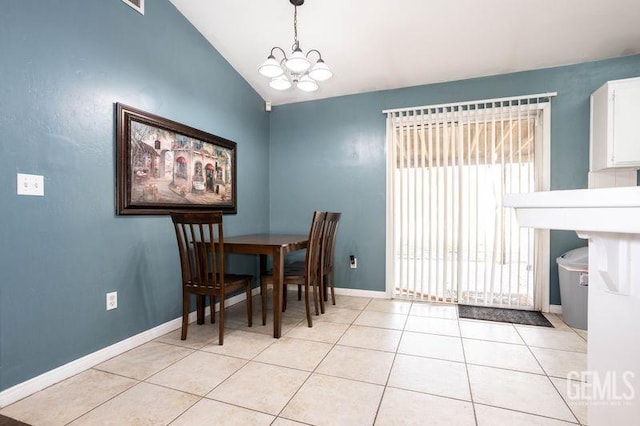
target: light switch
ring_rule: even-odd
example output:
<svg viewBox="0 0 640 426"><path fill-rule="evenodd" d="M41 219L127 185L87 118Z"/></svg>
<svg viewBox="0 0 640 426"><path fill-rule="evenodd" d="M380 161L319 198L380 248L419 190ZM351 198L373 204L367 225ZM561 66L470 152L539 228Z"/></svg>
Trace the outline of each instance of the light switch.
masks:
<svg viewBox="0 0 640 426"><path fill-rule="evenodd" d="M18 173L17 176L17 195L44 196L44 180L43 176L39 175L22 174Z"/></svg>

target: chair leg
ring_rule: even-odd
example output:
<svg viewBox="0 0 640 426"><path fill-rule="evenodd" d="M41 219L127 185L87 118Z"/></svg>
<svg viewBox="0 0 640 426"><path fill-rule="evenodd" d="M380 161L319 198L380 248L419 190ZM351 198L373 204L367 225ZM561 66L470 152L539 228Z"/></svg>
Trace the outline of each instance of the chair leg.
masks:
<svg viewBox="0 0 640 426"><path fill-rule="evenodd" d="M330 273L330 281L329 279L331 291L332 303L334 306L336 303L335 299L334 284L334 273L332 270Z"/></svg>
<svg viewBox="0 0 640 426"><path fill-rule="evenodd" d="M283 294L282 311L283 312L287 311L286 310L287 304L287 293L288 293L286 284L283 284L282 290Z"/></svg>
<svg viewBox="0 0 640 426"><path fill-rule="evenodd" d="M301 301L302 287L301 285L298 285L298 301Z"/></svg>
<svg viewBox="0 0 640 426"><path fill-rule="evenodd" d="M313 292L313 299L315 311L315 315L317 316L319 315L318 296L318 287L319 283L317 281L313 283L312 282ZM307 286L307 290L308 292L308 288Z"/></svg>
<svg viewBox="0 0 640 426"><path fill-rule="evenodd" d="M308 327L312 327L312 319L310 310L309 293L309 285L307 281L305 284L305 290L304 294L305 298L305 304Z"/></svg>
<svg viewBox="0 0 640 426"><path fill-rule="evenodd" d="M261 293L262 313L262 326L266 325L266 317L267 311L266 313L267 297L267 286L262 281L261 284Z"/></svg>
<svg viewBox="0 0 640 426"><path fill-rule="evenodd" d="M319 293L320 311L323 315L325 312L325 304L326 284L324 278L322 275L318 277Z"/></svg>
<svg viewBox="0 0 640 426"><path fill-rule="evenodd" d="M186 340L188 327L189 305L189 294L183 291L183 304L182 311L183 309L182 323L181 336L181 340Z"/></svg>
<svg viewBox="0 0 640 426"><path fill-rule="evenodd" d="M219 315L219 345L223 345L224 331L224 314L225 308L224 304L225 300L225 295L221 294L220 300Z"/></svg>
<svg viewBox="0 0 640 426"><path fill-rule="evenodd" d="M210 299L210 321L213 325L215 322L215 310L216 298L215 296L211 296Z"/></svg>
<svg viewBox="0 0 640 426"><path fill-rule="evenodd" d="M248 327L252 327L252 290L251 281L249 281L247 285L246 295L247 299L247 311L248 323Z"/></svg>

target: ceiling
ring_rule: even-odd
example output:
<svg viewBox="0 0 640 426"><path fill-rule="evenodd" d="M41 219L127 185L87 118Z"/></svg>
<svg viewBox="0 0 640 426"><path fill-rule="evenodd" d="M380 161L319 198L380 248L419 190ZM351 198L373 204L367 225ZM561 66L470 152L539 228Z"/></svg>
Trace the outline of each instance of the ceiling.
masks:
<svg viewBox="0 0 640 426"><path fill-rule="evenodd" d="M335 75L329 80L321 83L318 92L307 93L294 88L280 92L269 87L267 79L256 72L274 46L281 46L289 55L293 39L293 7L288 0L170 0L178 9L265 100L275 105L372 91L405 87L570 64L617 57L640 53L640 0L328 0L307 0L298 10L298 36L302 50L318 49Z"/></svg>

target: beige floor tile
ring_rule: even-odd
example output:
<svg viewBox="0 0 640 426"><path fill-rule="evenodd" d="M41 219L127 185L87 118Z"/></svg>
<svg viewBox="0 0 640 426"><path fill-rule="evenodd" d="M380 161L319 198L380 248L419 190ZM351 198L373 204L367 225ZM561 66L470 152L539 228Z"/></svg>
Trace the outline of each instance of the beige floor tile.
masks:
<svg viewBox="0 0 640 426"><path fill-rule="evenodd" d="M272 424L271 426L295 426L304 425L306 424L287 419L280 417L278 417Z"/></svg>
<svg viewBox="0 0 640 426"><path fill-rule="evenodd" d="M316 372L333 376L356 380L383 385L386 383L394 358L394 353L336 345L317 368Z"/></svg>
<svg viewBox="0 0 640 426"><path fill-rule="evenodd" d="M214 424L217 426L253 425L258 426L262 425L267 426L271 424L275 418L274 416L208 399L202 399L178 418L177 420L171 423L171 426L188 426Z"/></svg>
<svg viewBox="0 0 640 426"><path fill-rule="evenodd" d="M112 399L71 423L73 425L129 425L134 426L168 424L198 401L199 397L143 382Z"/></svg>
<svg viewBox="0 0 640 426"><path fill-rule="evenodd" d="M325 314L318 317L314 317L314 321L324 321L349 324L353 323L358 316L362 312L361 310L347 309L333 307L329 309L326 309Z"/></svg>
<svg viewBox="0 0 640 426"><path fill-rule="evenodd" d="M464 362L463 349L461 339L454 337L422 333L404 332L398 349L398 353L456 361L460 362Z"/></svg>
<svg viewBox="0 0 640 426"><path fill-rule="evenodd" d="M568 426L576 424L567 422L529 414L477 404L475 404L475 410L478 426Z"/></svg>
<svg viewBox="0 0 640 426"><path fill-rule="evenodd" d="M282 412L282 416L294 420L315 425L369 425L373 423L378 405L385 387L377 385L328 376L313 374L291 400Z"/></svg>
<svg viewBox="0 0 640 426"><path fill-rule="evenodd" d="M402 332L398 330L394 330L370 327L352 325L346 332L338 342L341 345L377 350L384 351L395 352L398 346Z"/></svg>
<svg viewBox="0 0 640 426"><path fill-rule="evenodd" d="M233 320L227 321L227 329L239 330L252 333L256 333L273 336L273 317L270 312L267 317L266 324L262 326L262 319L260 315L254 316L252 328L248 326L246 320L237 321ZM306 318L304 313L299 314L294 314L288 310L281 318L281 333L284 334L302 322L306 323ZM314 316L314 320L320 318Z"/></svg>
<svg viewBox="0 0 640 426"><path fill-rule="evenodd" d="M309 376L308 372L255 362L250 362L206 396L206 397L224 402L271 414L277 415Z"/></svg>
<svg viewBox="0 0 640 426"><path fill-rule="evenodd" d="M168 344L152 341L124 353L96 366L96 369L133 378L139 380L143 380L192 353L193 350Z"/></svg>
<svg viewBox="0 0 640 426"><path fill-rule="evenodd" d="M362 310L373 300L371 298L367 298L350 296L338 295L336 293L336 307L349 309Z"/></svg>
<svg viewBox="0 0 640 426"><path fill-rule="evenodd" d="M373 299L366 307L365 311L373 311L391 313L408 315L412 305L412 302L398 300L380 299Z"/></svg>
<svg viewBox="0 0 640 426"><path fill-rule="evenodd" d="M563 320L562 316L557 314L547 313L543 313L543 317L544 315L554 327L554 329L562 331L568 331L572 329L563 321Z"/></svg>
<svg viewBox="0 0 640 426"><path fill-rule="evenodd" d="M202 325L198 325L194 323L189 324L187 336L187 340L181 340L181 327L154 340L157 342L166 343L193 349L199 349L218 339L218 324L210 324L207 316L207 321Z"/></svg>
<svg viewBox="0 0 640 426"><path fill-rule="evenodd" d="M331 349L332 345L328 343L318 342L309 340L297 339L283 336L256 357L254 360L270 364L309 371L313 371Z"/></svg>
<svg viewBox="0 0 640 426"><path fill-rule="evenodd" d="M398 354L393 364L388 386L465 400L471 400L466 368L463 363Z"/></svg>
<svg viewBox="0 0 640 426"><path fill-rule="evenodd" d="M224 380L239 369L246 364L246 360L201 351L197 351L147 379L146 381L152 383L168 387L185 392L192 393L197 395L204 396Z"/></svg>
<svg viewBox="0 0 640 426"><path fill-rule="evenodd" d="M463 345L467 363L521 371L539 374L544 374L544 372L527 346L470 339L463 339Z"/></svg>
<svg viewBox="0 0 640 426"><path fill-rule="evenodd" d="M587 346L586 341L571 330L564 331L539 327L516 326L517 330L527 345L532 346L571 351L582 352L586 353Z"/></svg>
<svg viewBox="0 0 640 426"><path fill-rule="evenodd" d="M61 425L66 424L89 411L98 405L114 397L138 383L134 380L105 372L90 369L19 401L0 410L0 414L34 425ZM73 400L73 404L64 403Z"/></svg>
<svg viewBox="0 0 640 426"><path fill-rule="evenodd" d="M457 320L448 319L431 317L409 316L409 317L406 323L405 330L413 332L427 333L459 337L460 333Z"/></svg>
<svg viewBox="0 0 640 426"><path fill-rule="evenodd" d="M513 325L486 321L459 320L459 324L462 337L476 339L524 345L524 342Z"/></svg>
<svg viewBox="0 0 640 426"><path fill-rule="evenodd" d="M407 319L407 315L383 312L364 310L353 323L356 325L375 327L399 330L403 329Z"/></svg>
<svg viewBox="0 0 640 426"><path fill-rule="evenodd" d="M285 334L288 337L318 341L328 343L336 343L350 326L347 324L335 323L323 321L315 321L313 327L309 328L306 323L302 323L292 329Z"/></svg>
<svg viewBox="0 0 640 426"><path fill-rule="evenodd" d="M587 330L583 330L574 328L573 330L581 337L586 341L588 341L588 332Z"/></svg>
<svg viewBox="0 0 640 426"><path fill-rule="evenodd" d="M414 302L411 308L410 315L415 316L423 316L440 318L453 319L458 319L457 308L455 305L447 304L438 304L426 302Z"/></svg>
<svg viewBox="0 0 640 426"><path fill-rule="evenodd" d="M386 388L375 424L383 426L398 426L411 425L422 426L426 424L436 426L474 426L475 422L472 404L467 402L399 389Z"/></svg>
<svg viewBox="0 0 640 426"><path fill-rule="evenodd" d="M230 330L224 334L224 345L219 345L217 340L206 346L201 350L214 353L246 359L252 359L276 341L272 336L258 333L253 333L240 330Z"/></svg>
<svg viewBox="0 0 640 426"><path fill-rule="evenodd" d="M468 372L474 401L481 404L490 405L549 417L567 421L575 421L571 412L548 378L544 376L521 372L504 370L481 366L468 365Z"/></svg>
<svg viewBox="0 0 640 426"><path fill-rule="evenodd" d="M587 371L587 353L565 351L535 347L531 347L531 350L547 374L547 375L562 378L566 378L570 372L582 372Z"/></svg>
<svg viewBox="0 0 640 426"><path fill-rule="evenodd" d="M553 384L562 397L569 406L574 415L582 425L587 425L587 414L589 401L581 400L579 395L588 395L590 394L589 390L591 389L588 385L582 382L552 377L551 380Z"/></svg>

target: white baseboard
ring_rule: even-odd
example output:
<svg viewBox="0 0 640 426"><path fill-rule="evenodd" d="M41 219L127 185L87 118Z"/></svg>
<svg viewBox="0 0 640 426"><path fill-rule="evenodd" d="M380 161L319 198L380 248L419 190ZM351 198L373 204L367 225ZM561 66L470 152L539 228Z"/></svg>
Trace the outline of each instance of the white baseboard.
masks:
<svg viewBox="0 0 640 426"><path fill-rule="evenodd" d="M386 291L377 291L356 289L342 288L335 287L335 293L339 295L352 296L360 297L383 298L387 298Z"/></svg>
<svg viewBox="0 0 640 426"><path fill-rule="evenodd" d="M179 317L102 349L82 357L0 392L0 408L4 407L59 382L71 377L125 352L181 327L182 318ZM246 300L245 292L225 300L228 307ZM189 320L191 322L196 320L197 315L195 311L190 313ZM259 294L260 288L253 288L252 294ZM216 311L219 311L219 303L216 303Z"/></svg>
<svg viewBox="0 0 640 426"><path fill-rule="evenodd" d="M550 305L549 308L549 312L553 314L556 314L561 315L562 313L562 306L560 305Z"/></svg>

